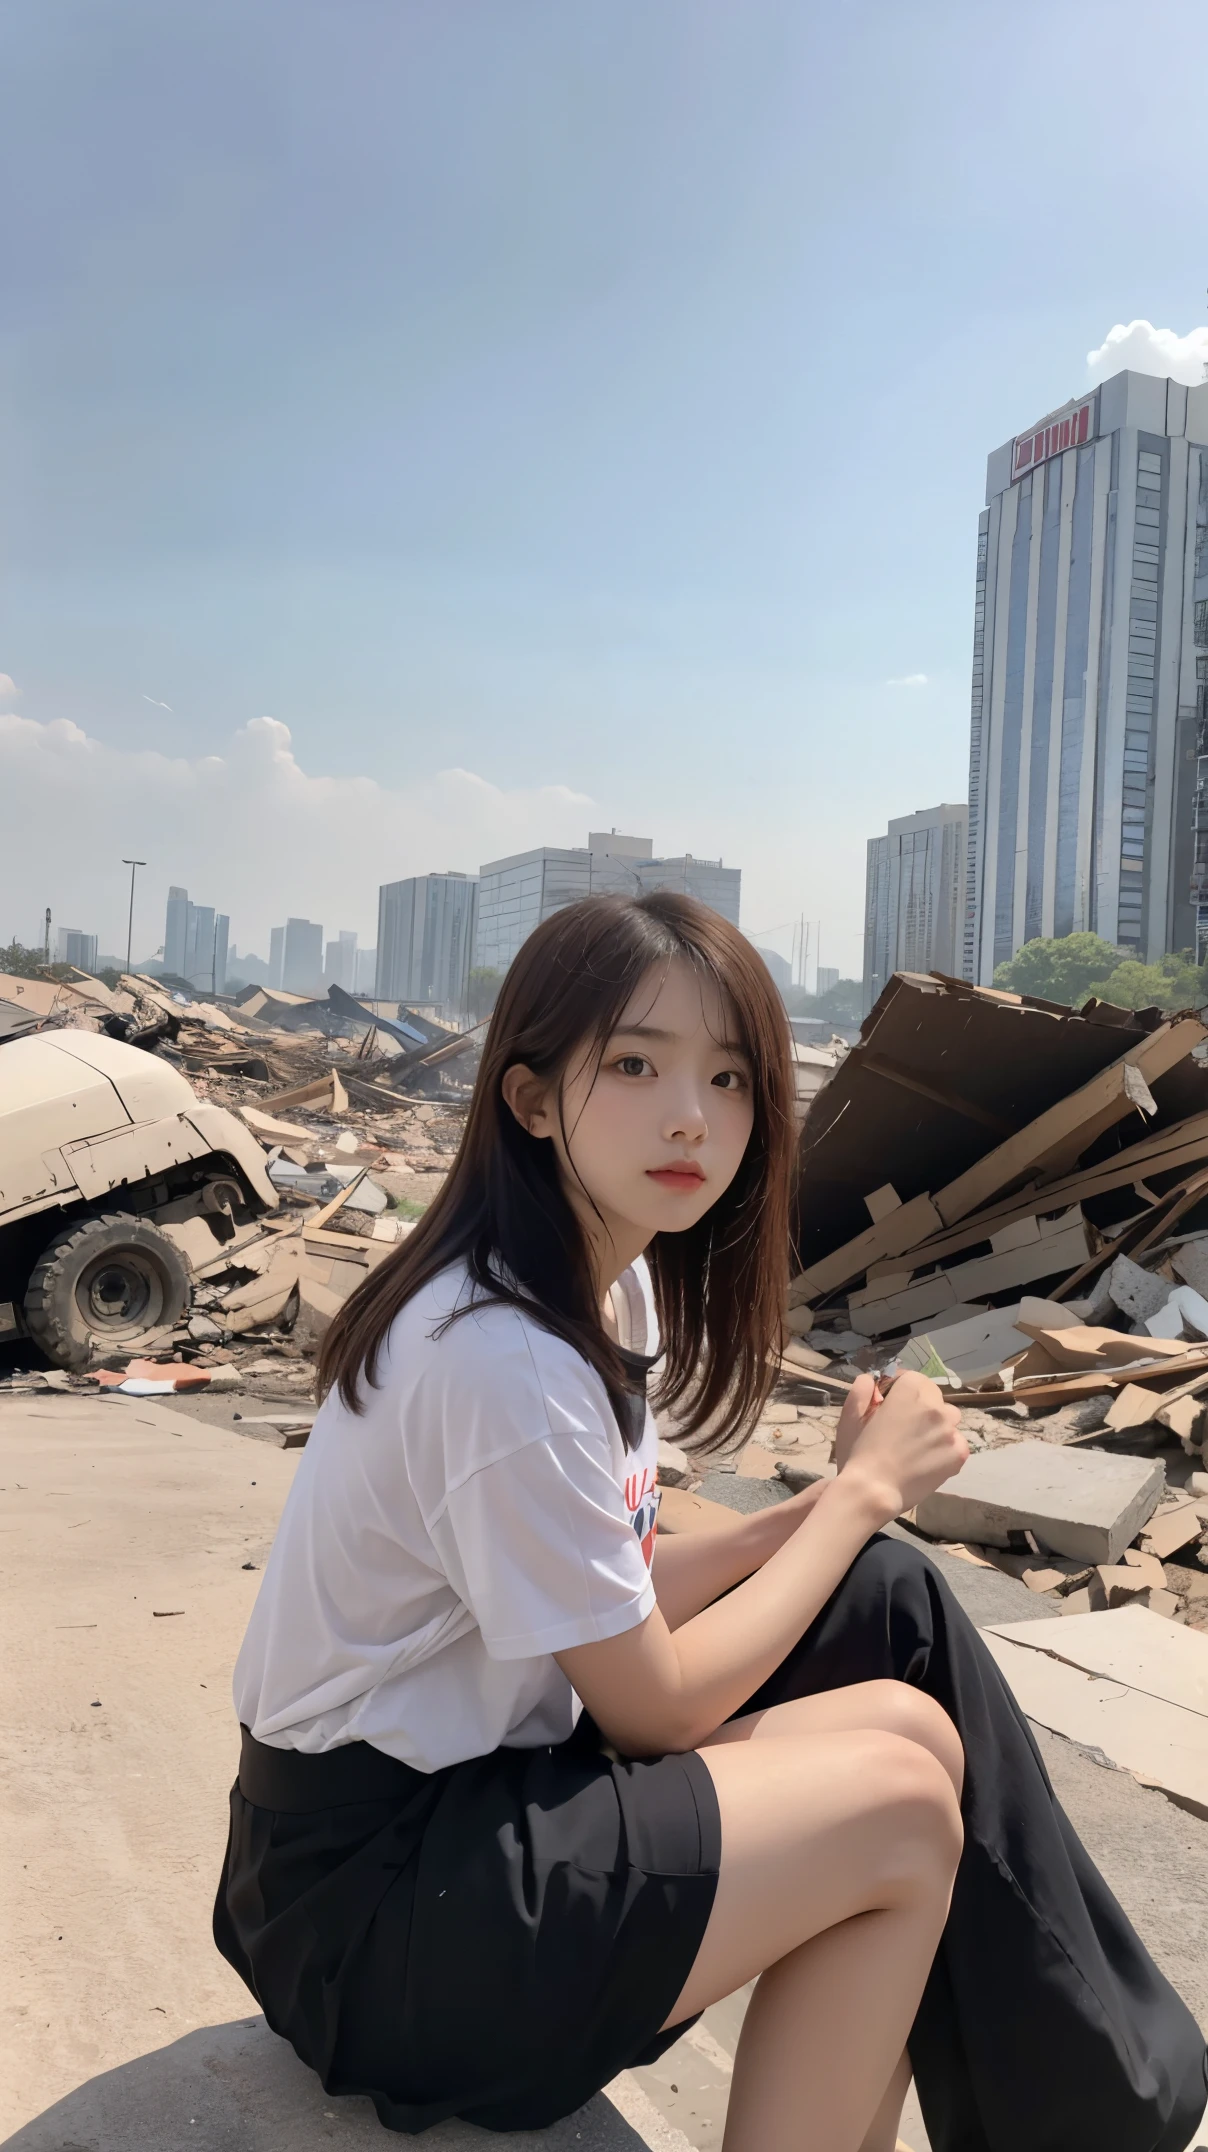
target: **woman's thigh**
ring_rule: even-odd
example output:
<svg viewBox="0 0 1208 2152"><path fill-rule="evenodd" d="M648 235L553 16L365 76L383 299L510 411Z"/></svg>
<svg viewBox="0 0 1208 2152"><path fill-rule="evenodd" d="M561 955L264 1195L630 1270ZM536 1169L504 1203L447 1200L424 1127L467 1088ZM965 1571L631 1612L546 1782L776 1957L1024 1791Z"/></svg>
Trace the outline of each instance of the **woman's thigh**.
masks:
<svg viewBox="0 0 1208 2152"><path fill-rule="evenodd" d="M959 1735L947 1713L929 1696L904 1682L881 1678L787 1702L737 1717L717 1729L701 1747L708 1750L720 1745L786 1738L801 1739L820 1734L874 1731L893 1734L926 1748L943 1766L959 1798L963 1787L964 1757Z"/></svg>
<svg viewBox="0 0 1208 2152"><path fill-rule="evenodd" d="M948 1889L962 1843L959 1810L949 1775L924 1746L891 1733L860 1729L819 1732L758 1743L740 1738L703 1746L700 1753L713 1781L720 1811L722 1855L716 1894L705 1935L688 1981L666 2023L674 2024L730 1993L807 1940L855 1915L907 1902L921 1891Z"/></svg>

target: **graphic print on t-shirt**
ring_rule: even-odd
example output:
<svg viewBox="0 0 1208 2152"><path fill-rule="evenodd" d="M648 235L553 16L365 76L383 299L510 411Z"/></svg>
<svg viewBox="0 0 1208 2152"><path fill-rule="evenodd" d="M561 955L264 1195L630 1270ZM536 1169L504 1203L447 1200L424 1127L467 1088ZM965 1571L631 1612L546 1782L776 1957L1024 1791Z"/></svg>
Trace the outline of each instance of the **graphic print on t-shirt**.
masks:
<svg viewBox="0 0 1208 2152"><path fill-rule="evenodd" d="M624 1490L626 1504L631 1520L640 1542L643 1556L648 1568L652 1565L655 1544L657 1515L660 1497L654 1472L647 1468L640 1474L634 1473L627 1477Z"/></svg>

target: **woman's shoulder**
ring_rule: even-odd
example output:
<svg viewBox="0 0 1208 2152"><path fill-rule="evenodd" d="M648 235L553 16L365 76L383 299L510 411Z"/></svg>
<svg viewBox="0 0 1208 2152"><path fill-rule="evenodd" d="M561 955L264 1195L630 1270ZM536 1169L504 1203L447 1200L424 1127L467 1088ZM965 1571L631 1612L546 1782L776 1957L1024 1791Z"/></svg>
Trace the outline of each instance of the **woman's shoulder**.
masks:
<svg viewBox="0 0 1208 2152"><path fill-rule="evenodd" d="M394 1370L405 1371L431 1395L436 1390L459 1392L486 1386L489 1391L507 1383L545 1395L597 1385L599 1379L579 1351L515 1302L498 1298L473 1277L465 1261L457 1261L429 1278L402 1308L389 1329L385 1356Z"/></svg>

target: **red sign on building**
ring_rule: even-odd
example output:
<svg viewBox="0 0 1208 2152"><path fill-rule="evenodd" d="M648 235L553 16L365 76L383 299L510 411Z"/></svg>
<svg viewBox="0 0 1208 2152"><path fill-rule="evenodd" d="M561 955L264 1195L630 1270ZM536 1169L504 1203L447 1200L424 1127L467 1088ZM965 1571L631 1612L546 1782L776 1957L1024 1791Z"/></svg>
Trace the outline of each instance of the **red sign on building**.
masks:
<svg viewBox="0 0 1208 2152"><path fill-rule="evenodd" d="M1070 448L1085 443L1091 435L1095 397L1091 397L1067 414L1015 439L1013 448L1012 479L1017 479L1028 471Z"/></svg>

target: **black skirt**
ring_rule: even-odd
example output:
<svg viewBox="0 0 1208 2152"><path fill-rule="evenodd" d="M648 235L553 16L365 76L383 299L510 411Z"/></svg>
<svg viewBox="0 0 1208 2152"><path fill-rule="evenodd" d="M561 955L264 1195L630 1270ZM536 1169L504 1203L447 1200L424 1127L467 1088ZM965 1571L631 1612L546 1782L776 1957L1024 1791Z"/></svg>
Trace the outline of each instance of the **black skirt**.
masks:
<svg viewBox="0 0 1208 2152"><path fill-rule="evenodd" d="M367 2094L386 2127L414 2134L454 2115L495 2131L541 2128L579 2107L623 2068L656 2058L681 2031L660 2031L695 1962L713 1904L720 1859L720 1816L709 1771L695 1752L636 1762L609 1760L588 1721L560 1748L506 1749L427 1775L358 1742L316 1758L266 1747L244 1732L239 1777L231 1793L229 1842L214 1915L215 1941L262 2007L267 2021L318 2074L327 2092Z"/></svg>

